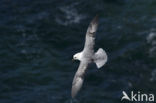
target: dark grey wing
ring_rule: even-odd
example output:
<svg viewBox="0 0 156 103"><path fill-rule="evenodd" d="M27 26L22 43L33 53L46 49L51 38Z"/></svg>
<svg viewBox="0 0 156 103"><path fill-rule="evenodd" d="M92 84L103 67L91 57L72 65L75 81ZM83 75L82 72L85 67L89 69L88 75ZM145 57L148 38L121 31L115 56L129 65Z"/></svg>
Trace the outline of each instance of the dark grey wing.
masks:
<svg viewBox="0 0 156 103"><path fill-rule="evenodd" d="M80 64L76 73L74 77L72 85L72 88L71 95L73 99L77 94L81 88L83 83L84 79L85 72L88 66L88 63L86 62L80 62Z"/></svg>
<svg viewBox="0 0 156 103"><path fill-rule="evenodd" d="M95 36L97 30L98 24L98 16L97 16L95 17L94 18L89 25L88 29L87 30L85 41L84 52L89 52L87 51L91 52L94 52Z"/></svg>

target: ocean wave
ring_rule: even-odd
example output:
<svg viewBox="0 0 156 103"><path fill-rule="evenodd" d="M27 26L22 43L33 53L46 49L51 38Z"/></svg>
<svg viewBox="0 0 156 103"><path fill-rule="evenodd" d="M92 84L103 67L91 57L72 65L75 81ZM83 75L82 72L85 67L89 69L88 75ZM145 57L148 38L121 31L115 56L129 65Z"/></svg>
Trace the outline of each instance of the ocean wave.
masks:
<svg viewBox="0 0 156 103"><path fill-rule="evenodd" d="M77 9L73 7L77 4L74 3L74 4L67 6L60 7L58 8L60 12L57 16L56 14L55 20L57 23L65 26L72 24L74 24L81 23L79 22L85 18L85 15L78 13Z"/></svg>
<svg viewBox="0 0 156 103"><path fill-rule="evenodd" d="M147 43L151 44L150 45L149 54L150 57L154 57L152 56L156 55L156 29L151 29L151 32L149 34L146 39L147 39Z"/></svg>
<svg viewBox="0 0 156 103"><path fill-rule="evenodd" d="M156 69L155 69L151 72L151 76L150 80L151 82L156 81Z"/></svg>

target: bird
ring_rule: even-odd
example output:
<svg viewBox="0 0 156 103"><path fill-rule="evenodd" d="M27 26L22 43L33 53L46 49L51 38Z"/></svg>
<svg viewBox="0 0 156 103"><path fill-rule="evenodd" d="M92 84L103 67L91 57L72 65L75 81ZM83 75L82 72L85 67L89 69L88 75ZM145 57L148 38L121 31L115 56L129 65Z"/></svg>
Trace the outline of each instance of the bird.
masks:
<svg viewBox="0 0 156 103"><path fill-rule="evenodd" d="M71 93L71 97L74 98L75 98L75 97L80 90L82 86L84 79L85 74L89 64L93 62L96 64L97 68L101 68L107 61L107 57L108 59L106 52L101 48L98 49L97 52L94 52L95 38L98 25L98 15L96 15L93 19L89 25L86 33L85 40L84 48L81 52L77 53L74 55L73 56L73 60L79 60L80 62L78 69L73 79Z"/></svg>

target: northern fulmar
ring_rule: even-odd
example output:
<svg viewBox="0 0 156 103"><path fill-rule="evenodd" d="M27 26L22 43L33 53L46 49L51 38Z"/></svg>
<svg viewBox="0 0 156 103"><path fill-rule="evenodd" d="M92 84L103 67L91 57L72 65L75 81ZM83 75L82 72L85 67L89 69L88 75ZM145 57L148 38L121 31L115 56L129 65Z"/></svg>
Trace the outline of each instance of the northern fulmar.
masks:
<svg viewBox="0 0 156 103"><path fill-rule="evenodd" d="M71 94L72 98L74 98L77 94L81 88L84 80L84 75L86 71L89 64L93 62L95 62L95 63L97 67L97 68L101 68L107 61L107 55L105 51L101 48L99 48L97 52L94 53L95 37L96 32L98 25L98 16L96 16L91 22L89 25L89 26L86 33L85 41L85 45L83 51L80 52L75 54L73 57L73 60L79 60L80 62L80 64L76 73L73 80Z"/></svg>

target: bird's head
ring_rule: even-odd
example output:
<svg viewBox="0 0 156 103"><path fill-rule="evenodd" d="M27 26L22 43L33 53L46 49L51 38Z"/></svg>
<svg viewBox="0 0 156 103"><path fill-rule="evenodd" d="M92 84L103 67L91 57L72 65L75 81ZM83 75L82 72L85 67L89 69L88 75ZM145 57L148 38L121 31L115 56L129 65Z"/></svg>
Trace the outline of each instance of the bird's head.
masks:
<svg viewBox="0 0 156 103"><path fill-rule="evenodd" d="M71 60L81 60L81 53L75 53L77 54L73 55L73 59Z"/></svg>

